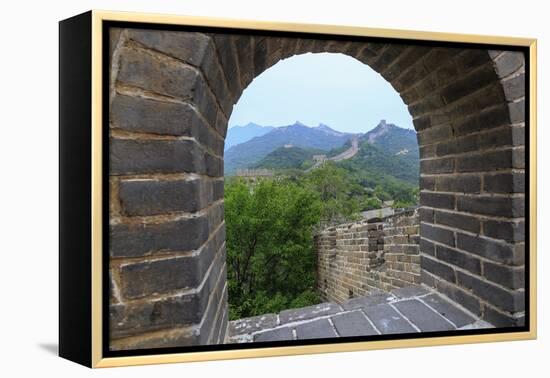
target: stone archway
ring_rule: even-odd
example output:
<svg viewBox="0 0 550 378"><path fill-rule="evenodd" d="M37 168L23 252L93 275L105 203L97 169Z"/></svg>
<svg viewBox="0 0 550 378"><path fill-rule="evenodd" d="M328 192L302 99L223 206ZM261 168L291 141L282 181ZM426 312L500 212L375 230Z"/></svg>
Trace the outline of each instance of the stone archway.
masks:
<svg viewBox="0 0 550 378"><path fill-rule="evenodd" d="M418 134L421 162L421 259L422 281L497 326L523 325L525 305L524 277L525 95L524 57L522 53L363 41L343 42L325 39L217 34L129 29L111 30L110 185L110 210L111 348L118 349L222 343L228 322L223 210L223 148L228 118L243 89L259 74L283 58L309 52L344 53L370 66L390 82L408 107Z"/></svg>

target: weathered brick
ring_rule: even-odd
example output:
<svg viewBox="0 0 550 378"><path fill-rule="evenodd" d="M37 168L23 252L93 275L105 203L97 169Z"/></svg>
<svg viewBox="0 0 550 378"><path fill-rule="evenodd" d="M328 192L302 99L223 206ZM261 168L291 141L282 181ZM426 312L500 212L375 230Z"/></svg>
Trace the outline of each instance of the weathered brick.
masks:
<svg viewBox="0 0 550 378"><path fill-rule="evenodd" d="M167 330L163 332L156 332L142 335L142 337L131 337L114 338L114 334L111 334L111 339L109 342L109 348L111 351L144 349L164 347L176 347L200 345L202 341L200 333L196 332L195 328L190 326L180 328Z"/></svg>
<svg viewBox="0 0 550 378"><path fill-rule="evenodd" d="M435 210L422 207L419 210L419 218L421 222L434 223L434 211Z"/></svg>
<svg viewBox="0 0 550 378"><path fill-rule="evenodd" d="M432 49L428 55L423 58L423 63L427 69L431 72L435 71L443 64L447 63L464 49L454 48L438 47L433 49Z"/></svg>
<svg viewBox="0 0 550 378"><path fill-rule="evenodd" d="M457 246L458 248L494 261L509 264L515 264L513 265L523 264L524 258L521 253L515 252L513 246L504 242L479 236L473 236L461 233L457 233Z"/></svg>
<svg viewBox="0 0 550 378"><path fill-rule="evenodd" d="M424 238L421 238L420 241L419 248L421 253L427 254L433 256L435 256L435 245L430 241Z"/></svg>
<svg viewBox="0 0 550 378"><path fill-rule="evenodd" d="M525 288L525 280L526 278L524 266L516 267L488 262L485 261L483 264L483 273L484 277L491 281L512 289L516 289Z"/></svg>
<svg viewBox="0 0 550 378"><path fill-rule="evenodd" d="M442 141L447 140L452 137L452 129L450 125L442 125L444 126L433 127L420 131L417 134L418 144L421 146L425 145L432 144Z"/></svg>
<svg viewBox="0 0 550 378"><path fill-rule="evenodd" d="M520 327L525 325L525 315L513 316L514 315L504 313L495 309L490 306L485 305L483 311L483 319L490 323L498 328L503 327Z"/></svg>
<svg viewBox="0 0 550 378"><path fill-rule="evenodd" d="M526 91L525 78L525 74L521 74L511 79L507 80L503 82L503 87L506 98L509 102L525 96Z"/></svg>
<svg viewBox="0 0 550 378"><path fill-rule="evenodd" d="M481 304L478 298L468 293L464 290L454 285L442 280L437 280L436 285L437 291L445 295L463 306L471 312L476 315L480 316L482 312Z"/></svg>
<svg viewBox="0 0 550 378"><path fill-rule="evenodd" d="M435 223L457 228L462 230L471 231L469 232L479 233L480 229L480 221L478 218L467 215L456 213L452 213L439 211L435 211Z"/></svg>
<svg viewBox="0 0 550 378"><path fill-rule="evenodd" d="M421 191L420 194L420 206L426 206L436 208L455 209L455 196L451 194L445 194L429 192Z"/></svg>
<svg viewBox="0 0 550 378"><path fill-rule="evenodd" d="M376 61L370 64L371 68L380 73L387 80L391 80L391 77L395 77L395 75L387 75L385 68L390 67L392 63L398 60L400 56L404 54L410 46L404 45L393 44L387 48L388 49L383 50Z"/></svg>
<svg viewBox="0 0 550 378"><path fill-rule="evenodd" d="M143 223L135 224L117 224L111 225L110 238L110 253L111 257L133 257L146 255L158 251L186 251L196 249L202 245L208 236L208 222L205 216L200 217L186 218L166 223L152 224Z"/></svg>
<svg viewBox="0 0 550 378"><path fill-rule="evenodd" d="M439 245L436 248L436 257L440 260L456 266L467 270L475 274L481 274L481 263L479 259L469 256L462 252Z"/></svg>
<svg viewBox="0 0 550 378"><path fill-rule="evenodd" d="M525 210L525 202L523 198L511 197L474 196L457 196L457 210L479 214L507 217L523 217Z"/></svg>
<svg viewBox="0 0 550 378"><path fill-rule="evenodd" d="M525 296L524 292L513 291L509 291L484 281L474 276L458 271L457 272L457 280L458 284L468 289L473 291L474 294L496 306L506 311L512 312L523 311L525 306Z"/></svg>
<svg viewBox="0 0 550 378"><path fill-rule="evenodd" d="M473 193L479 193L481 190L481 178L476 175L458 175L454 176L442 176L436 177L436 183L435 187L437 191L450 192Z"/></svg>
<svg viewBox="0 0 550 378"><path fill-rule="evenodd" d="M419 180L419 185L421 190L428 190L432 191L435 190L435 177L421 176Z"/></svg>
<svg viewBox="0 0 550 378"><path fill-rule="evenodd" d="M209 205L213 201L212 182L198 179L188 180L180 180L161 181L157 180L121 180L119 187L119 197L124 214L131 216L138 215L152 215L165 213L182 211L187 212L195 212Z"/></svg>
<svg viewBox="0 0 550 378"><path fill-rule="evenodd" d="M509 124L510 120L508 106L506 105L499 105L480 112L473 113L475 114L468 117L454 122L453 127L454 135L459 136L464 135L480 131L498 127Z"/></svg>
<svg viewBox="0 0 550 378"><path fill-rule="evenodd" d="M464 49L464 51L459 54L455 56L454 60L460 72L463 73L468 72L484 64L488 63L491 59L486 50L478 49Z"/></svg>
<svg viewBox="0 0 550 378"><path fill-rule="evenodd" d="M203 60L210 41L209 37L205 34L193 32L171 31L165 31L157 30L153 32L150 30L132 29L128 29L128 35L129 39L133 40L146 47L166 54L195 66L199 66Z"/></svg>
<svg viewBox="0 0 550 378"><path fill-rule="evenodd" d="M434 225L430 225L426 223L421 223L420 233L423 238L427 238L431 240L445 244L450 246L454 246L454 232L449 230L438 227Z"/></svg>
<svg viewBox="0 0 550 378"><path fill-rule="evenodd" d="M213 181L213 200L215 201L224 198L224 180L217 180Z"/></svg>
<svg viewBox="0 0 550 378"><path fill-rule="evenodd" d="M495 60L495 66L498 76L502 78L507 76L511 74L519 69L524 66L525 60L523 52L506 51Z"/></svg>
<svg viewBox="0 0 550 378"><path fill-rule="evenodd" d="M200 75L197 69L192 67L176 63L169 63L158 59L144 52L126 48L121 53L119 59L119 71L117 77L117 81L127 84L155 92L159 94L176 97L182 99L188 99L192 98L193 90Z"/></svg>
<svg viewBox="0 0 550 378"><path fill-rule="evenodd" d="M384 67L383 76L390 82L400 75L401 73L409 67L414 64L431 51L431 47L417 46L412 47L408 46L410 47L405 52L401 54L397 60L392 65Z"/></svg>
<svg viewBox="0 0 550 378"><path fill-rule="evenodd" d="M515 148L513 149L512 158L512 167L518 169L525 169L526 167L526 156L525 149L523 148Z"/></svg>
<svg viewBox="0 0 550 378"><path fill-rule="evenodd" d="M490 83L495 80L496 76L492 65L486 65L462 77L454 83L449 85L441 91L441 95L445 103L449 104L466 96Z"/></svg>
<svg viewBox="0 0 550 378"><path fill-rule="evenodd" d="M194 140L142 140L120 139L110 139L110 173L115 175L122 174L157 173L179 173L186 172L219 176L223 174L223 161L200 149ZM208 158L210 165L205 163Z"/></svg>
<svg viewBox="0 0 550 378"><path fill-rule="evenodd" d="M441 143L438 143L435 147L436 155L439 157L479 150L479 144L478 142L479 136L476 134L473 135L469 135L459 138L450 139Z"/></svg>
<svg viewBox="0 0 550 378"><path fill-rule="evenodd" d="M488 130L485 132L479 134L479 148L484 149L497 148L505 146L514 146L514 128L510 126L503 126L505 127L494 129Z"/></svg>
<svg viewBox="0 0 550 378"><path fill-rule="evenodd" d="M422 254L421 259L421 268L432 274L445 280L449 282L455 282L455 271L449 266L441 263L437 260L428 257Z"/></svg>
<svg viewBox="0 0 550 378"><path fill-rule="evenodd" d="M224 75L227 81L228 87L234 96L239 95L242 91L242 87L239 79L238 64L236 52L234 49L234 36L227 34L217 34L213 34L213 39L219 59L224 71Z"/></svg>
<svg viewBox="0 0 550 378"><path fill-rule="evenodd" d="M420 161L420 171L424 174L431 174L450 173L454 171L454 158L442 158L440 159L430 159L428 160L424 159Z"/></svg>
<svg viewBox="0 0 550 378"><path fill-rule="evenodd" d="M202 272L198 267L200 259L196 256L183 256L151 261L126 264L122 265L120 269L120 274L122 285L122 292L125 297L131 299L139 298L153 294L164 293L179 289L186 289L196 287L202 279Z"/></svg>
<svg viewBox="0 0 550 378"><path fill-rule="evenodd" d="M483 222L483 234L489 237L496 239L500 239L508 241L525 241L525 222L513 222L503 221L487 220Z"/></svg>
<svg viewBox="0 0 550 378"><path fill-rule="evenodd" d="M520 123L525 122L526 105L524 100L520 100L522 101L512 102L508 104L510 115L510 122L514 124L516 123Z"/></svg>
<svg viewBox="0 0 550 378"><path fill-rule="evenodd" d="M235 44L235 49L237 57L239 68L241 87L244 88L251 82L254 77L253 56L253 45L254 41L253 37L244 34L242 35L234 35L232 38Z"/></svg>
<svg viewBox="0 0 550 378"><path fill-rule="evenodd" d="M501 150L481 153L458 157L456 159L456 170L459 172L476 172L491 171L508 168L512 168L512 149L507 149L505 150Z"/></svg>

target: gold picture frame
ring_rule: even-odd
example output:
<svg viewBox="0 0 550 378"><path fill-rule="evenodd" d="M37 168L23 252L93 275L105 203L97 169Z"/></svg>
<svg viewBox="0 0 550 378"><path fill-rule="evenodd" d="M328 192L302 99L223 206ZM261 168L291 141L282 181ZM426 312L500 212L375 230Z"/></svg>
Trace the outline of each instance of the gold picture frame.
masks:
<svg viewBox="0 0 550 378"><path fill-rule="evenodd" d="M60 355L93 368L229 359L337 352L491 342L535 339L537 335L536 264L536 238L537 180L536 157L537 39L384 29L350 26L287 23L169 15L94 10L83 15L85 19L84 26L76 27L89 32L90 103L80 105L89 110L90 128L85 133L90 142L89 171L89 213L91 217L83 229L88 227L90 245L82 245L82 249L90 249L85 259L78 262L67 256L68 252L60 251L61 276L60 283ZM104 357L105 336L104 329L104 299L105 260L109 253L104 250L105 229L103 224L106 215L102 200L106 197L104 179L106 172L103 158L104 134L103 124L106 101L104 97L105 51L106 36L104 26L107 22L222 28L269 32L283 32L394 39L402 41L423 41L521 47L528 50L529 65L526 71L529 91L527 95L529 99L526 114L529 126L529 150L528 154L529 192L528 214L529 234L525 236L529 243L528 258L528 309L529 316L528 329L514 332L444 336L287 346L256 347L225 350L215 350L160 354L139 354L116 357ZM67 325L76 314L71 308L75 303L72 299L71 285L77 290L91 290L84 294L84 300L89 301L90 314L77 325ZM83 279L90 278L89 287L83 287L73 281L66 268L78 272L88 272ZM78 338L89 342L83 352L73 352ZM60 113L75 99L62 98ZM77 43L64 42L61 34L61 46L76 48ZM62 27L62 34L73 31ZM61 76L65 75L63 63L60 69ZM61 82L62 93L65 88Z"/></svg>

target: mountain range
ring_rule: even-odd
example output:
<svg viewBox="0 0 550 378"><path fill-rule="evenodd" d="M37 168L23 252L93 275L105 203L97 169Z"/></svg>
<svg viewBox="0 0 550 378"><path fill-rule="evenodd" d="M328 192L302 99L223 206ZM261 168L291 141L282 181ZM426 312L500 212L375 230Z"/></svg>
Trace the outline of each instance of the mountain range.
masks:
<svg viewBox="0 0 550 378"><path fill-rule="evenodd" d="M276 127L270 126L265 126L259 125L251 122L243 126L234 126L228 129L227 135L225 141L225 150L227 150L233 146L242 143L246 142L254 137L261 136L268 133Z"/></svg>
<svg viewBox="0 0 550 378"><path fill-rule="evenodd" d="M238 168L266 168L279 170L284 169L306 169L313 165L313 155L326 155L328 159L340 160L335 163L349 171L364 176L390 176L415 185L418 183L419 160L419 154L416 134L414 130L402 128L382 120L377 126L363 134L355 134L339 132L323 124L313 127L309 127L299 122L288 126L273 128L263 135L254 137L245 142L230 147L225 153L225 163L226 175L233 175ZM344 160L338 158L344 151L351 151ZM356 148L352 148L353 143Z"/></svg>
<svg viewBox="0 0 550 378"><path fill-rule="evenodd" d="M224 158L226 175L231 175L235 173L237 169L254 167L259 161L273 151L280 147L289 146L294 146L302 148L309 148L327 151L340 147L353 137L355 134L339 132L324 124L320 124L315 127L310 127L298 121L291 125L272 128L270 131L262 135L253 137L245 142L234 145L226 150ZM233 133L234 126L228 130L228 136ZM242 135L242 128L239 133Z"/></svg>

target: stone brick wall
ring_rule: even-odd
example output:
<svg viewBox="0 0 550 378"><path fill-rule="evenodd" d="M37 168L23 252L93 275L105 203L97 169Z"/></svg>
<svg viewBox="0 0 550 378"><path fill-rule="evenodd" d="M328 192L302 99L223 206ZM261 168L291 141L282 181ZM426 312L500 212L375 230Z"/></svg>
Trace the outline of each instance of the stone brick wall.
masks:
<svg viewBox="0 0 550 378"><path fill-rule="evenodd" d="M525 66L523 53L420 45L391 44L369 39L344 42L326 39L255 35L131 29L113 29L110 33L110 84L109 131L110 218L111 348L120 349L223 342L227 326L227 299L223 211L223 147L229 117L243 90L259 74L282 59L298 54L322 52L343 53L369 65L390 83L407 105L419 137L421 164L421 256L422 280L498 326L522 324L525 307L524 273L525 159Z"/></svg>
<svg viewBox="0 0 550 378"><path fill-rule="evenodd" d="M481 83L470 88L461 84L451 85L448 94L454 96L468 91L468 95L445 116L437 111L429 115L428 130L423 127L424 117L415 120L421 152L420 202L421 206L421 241L423 282L464 305L471 311L497 326L523 325L525 306L525 159L525 78L524 55L519 52L488 51L489 60L469 75L476 76ZM482 103L484 108L476 113L464 117L463 112ZM500 79L496 82L482 86L484 82L490 83L495 75Z"/></svg>
<svg viewBox="0 0 550 378"><path fill-rule="evenodd" d="M390 291L397 288L420 283L419 224L418 210L415 209L380 219L364 220L326 228L315 236L315 241L317 256L317 286L323 300L342 303L354 297L363 296L377 290Z"/></svg>

